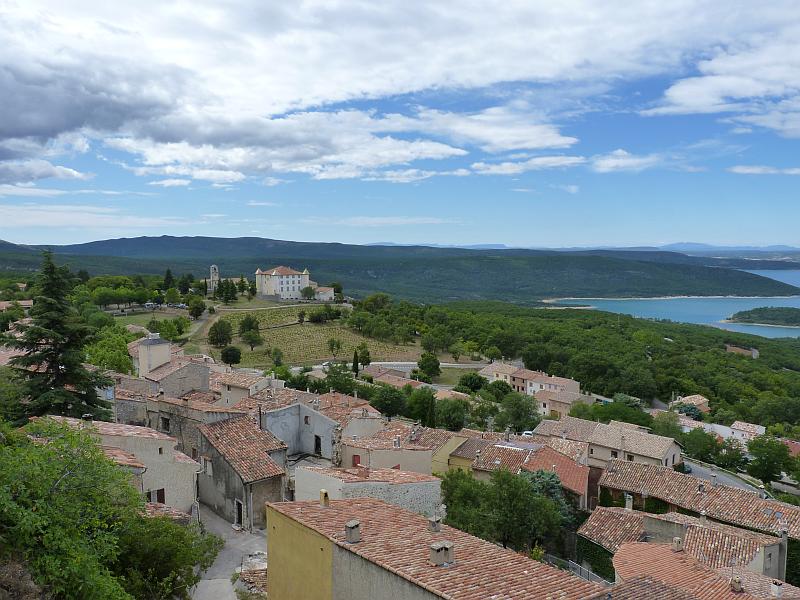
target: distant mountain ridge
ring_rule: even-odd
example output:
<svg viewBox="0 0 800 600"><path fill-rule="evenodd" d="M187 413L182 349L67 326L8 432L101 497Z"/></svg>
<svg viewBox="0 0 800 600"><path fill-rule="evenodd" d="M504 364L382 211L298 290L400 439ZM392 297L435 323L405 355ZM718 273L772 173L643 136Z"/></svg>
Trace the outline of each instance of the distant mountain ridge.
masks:
<svg viewBox="0 0 800 600"><path fill-rule="evenodd" d="M251 275L256 269L282 264L310 268L313 278L321 283L341 281L350 294L360 295L381 291L412 300L427 302L472 299L500 299L524 304L551 297L619 297L693 295L775 296L800 294L796 287L735 269L788 268L787 262L692 256L682 253L659 250L602 249L560 250L498 248L446 248L426 246L372 246L336 243L299 242L252 237L234 238L160 236L115 239L63 246L49 246L61 261L75 268L85 268L91 273L162 273L168 267L178 273L190 272L203 277L211 264L217 264L224 275ZM38 265L40 247L0 243L0 270L35 270Z"/></svg>

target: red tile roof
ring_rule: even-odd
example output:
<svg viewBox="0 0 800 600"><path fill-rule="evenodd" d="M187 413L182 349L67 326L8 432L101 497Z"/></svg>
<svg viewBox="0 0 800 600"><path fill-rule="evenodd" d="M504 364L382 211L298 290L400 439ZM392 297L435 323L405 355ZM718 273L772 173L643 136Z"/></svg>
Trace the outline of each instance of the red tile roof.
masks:
<svg viewBox="0 0 800 600"><path fill-rule="evenodd" d="M283 475L285 470L272 460L268 453L286 448L286 444L274 436L271 432L261 430L249 416L246 416L202 425L198 429L213 447L218 451L240 476L245 483Z"/></svg>
<svg viewBox="0 0 800 600"><path fill-rule="evenodd" d="M523 448L500 443L486 447L475 459L472 464L473 470L486 471L494 471L502 469L506 469L516 474L532 452L534 451L529 448Z"/></svg>
<svg viewBox="0 0 800 600"><path fill-rule="evenodd" d="M80 419L51 415L46 417L65 424L74 428L78 428L86 424L97 432L100 436L118 436L135 437L157 439L176 443L175 438L171 437L152 428L100 421L95 421L85 422Z"/></svg>
<svg viewBox="0 0 800 600"><path fill-rule="evenodd" d="M164 504L149 502L145 504L144 514L149 517L167 517L182 524L189 524L193 518L189 514Z"/></svg>
<svg viewBox="0 0 800 600"><path fill-rule="evenodd" d="M119 448L109 446L101 445L101 449L105 455L119 466L134 468L139 469L144 469L145 465L132 453Z"/></svg>
<svg viewBox="0 0 800 600"><path fill-rule="evenodd" d="M240 372L233 372L229 373L226 373L217 378L217 382L221 385L227 385L229 386L248 389L256 385L266 379L264 376Z"/></svg>
<svg viewBox="0 0 800 600"><path fill-rule="evenodd" d="M401 389L408 385L413 388L417 388L424 385L422 382L405 377L401 377L386 373L374 377L373 381L377 383L383 383L399 389Z"/></svg>
<svg viewBox="0 0 800 600"><path fill-rule="evenodd" d="M600 486L640 494L645 493L669 503L699 513L704 511L709 518L744 527L779 534L785 526L790 537L800 540L800 507L769 499L763 499L756 493L719 484L715 486L705 480L676 472L671 468L614 459L600 480Z"/></svg>
<svg viewBox="0 0 800 600"><path fill-rule="evenodd" d="M300 468L347 482L362 482L366 481L383 482L394 484L425 483L441 481L438 477L419 473L388 468L344 468L305 466Z"/></svg>
<svg viewBox="0 0 800 600"><path fill-rule="evenodd" d="M353 553L438 596L452 600L520 599L531 600L585 600L605 597L605 588L445 525L439 532L429 531L426 517L374 499L359 498L346 500L332 500L329 507L321 507L318 501L308 502L272 503L269 507L321 534L343 549ZM431 543L446 541L453 543L455 562L445 567L431 565L429 559ZM353 519L360 520L361 541L354 544L344 542L345 523Z"/></svg>
<svg viewBox="0 0 800 600"><path fill-rule="evenodd" d="M787 446L792 457L796 457L800 455L800 442L794 440L786 439L782 439L783 444Z"/></svg>
<svg viewBox="0 0 800 600"><path fill-rule="evenodd" d="M283 266L277 266L272 268L264 270L258 269L256 274L279 275L302 275L303 273L295 270L289 267Z"/></svg>
<svg viewBox="0 0 800 600"><path fill-rule="evenodd" d="M563 487L581 496L587 495L590 470L588 466L580 464L567 456L546 446L540 448L529 455L521 467L522 470L533 472L539 470L555 472L558 476Z"/></svg>

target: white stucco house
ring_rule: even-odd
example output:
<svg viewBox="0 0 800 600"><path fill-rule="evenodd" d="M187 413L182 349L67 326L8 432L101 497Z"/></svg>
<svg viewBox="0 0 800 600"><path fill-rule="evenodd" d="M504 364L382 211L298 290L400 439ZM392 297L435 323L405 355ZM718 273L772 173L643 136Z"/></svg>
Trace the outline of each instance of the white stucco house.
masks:
<svg viewBox="0 0 800 600"><path fill-rule="evenodd" d="M258 269L255 273L256 290L259 296L269 296L287 300L302 300L302 290L307 287L314 289L314 299L321 301L334 301L334 289L330 287L319 286L316 282L311 280L309 270L305 269L301 272L286 266L278 266L266 270Z"/></svg>

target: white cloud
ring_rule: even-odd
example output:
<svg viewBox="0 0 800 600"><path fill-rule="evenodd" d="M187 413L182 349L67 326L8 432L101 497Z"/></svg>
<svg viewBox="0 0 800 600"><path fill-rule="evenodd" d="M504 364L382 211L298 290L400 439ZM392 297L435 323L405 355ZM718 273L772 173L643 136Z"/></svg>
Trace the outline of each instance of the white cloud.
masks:
<svg viewBox="0 0 800 600"><path fill-rule="evenodd" d="M800 175L800 168L779 168L767 166L755 165L737 165L727 169L730 173L753 175L773 175L777 174L784 175Z"/></svg>
<svg viewBox="0 0 800 600"><path fill-rule="evenodd" d="M201 214L202 219L203 218L212 219L217 219L227 217L227 215L226 214L216 213L209 213L207 214Z"/></svg>
<svg viewBox="0 0 800 600"><path fill-rule="evenodd" d="M33 187L33 186L20 185L0 184L0 197L7 196L32 197L53 197L63 195L68 193L67 191L58 189L42 188Z"/></svg>
<svg viewBox="0 0 800 600"><path fill-rule="evenodd" d="M45 160L39 159L32 159L30 160L16 160L0 162L0 183L25 183L47 178L66 179L76 179L81 180L90 178L92 176L73 169L62 166L54 165Z"/></svg>
<svg viewBox="0 0 800 600"><path fill-rule="evenodd" d="M182 219L171 217L144 217L125 214L119 208L101 207L92 205L32 204L0 204L0 220L4 227L40 227L44 228L75 227L82 227L95 229L135 227L146 228L174 226L187 223Z"/></svg>
<svg viewBox="0 0 800 600"><path fill-rule="evenodd" d="M573 184L557 184L549 186L552 188L558 189L567 193L572 194L577 194L580 190L580 186Z"/></svg>
<svg viewBox="0 0 800 600"><path fill-rule="evenodd" d="M277 203L266 201L249 201L246 205L253 207L272 207L279 206Z"/></svg>
<svg viewBox="0 0 800 600"><path fill-rule="evenodd" d="M525 161L513 162L490 163L482 162L473 163L471 167L476 173L487 175L510 175L533 171L549 169L573 167L584 163L586 159L580 156L566 156L556 155L554 156L540 156L529 159Z"/></svg>
<svg viewBox="0 0 800 600"><path fill-rule="evenodd" d="M147 184L150 185L166 187L174 187L187 186L192 182L187 179L179 179L173 178L171 179L167 179L152 181Z"/></svg>
<svg viewBox="0 0 800 600"><path fill-rule="evenodd" d="M279 185L283 183L289 183L289 181L284 179L269 176L262 179L262 185L269 187L273 187Z"/></svg>
<svg viewBox="0 0 800 600"><path fill-rule="evenodd" d="M535 189L531 188L512 188L511 191L517 193L535 193L536 191Z"/></svg>
<svg viewBox="0 0 800 600"><path fill-rule="evenodd" d="M313 217L307 220L308 222L319 223L323 222L338 226L357 227L376 227L399 226L422 225L436 225L458 223L456 219L432 217L385 216L354 216L352 217L338 218Z"/></svg>
<svg viewBox="0 0 800 600"><path fill-rule="evenodd" d="M636 156L622 149L618 149L608 154L596 156L592 158L591 165L594 171L600 173L606 173L620 171L638 172L650 168L654 167L662 163L664 158L659 155L655 154Z"/></svg>

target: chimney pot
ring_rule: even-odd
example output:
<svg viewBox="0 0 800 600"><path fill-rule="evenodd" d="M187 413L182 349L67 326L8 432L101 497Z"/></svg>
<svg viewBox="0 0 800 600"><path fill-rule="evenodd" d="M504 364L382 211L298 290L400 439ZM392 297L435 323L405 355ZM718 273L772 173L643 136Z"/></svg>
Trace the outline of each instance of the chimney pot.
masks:
<svg viewBox="0 0 800 600"><path fill-rule="evenodd" d="M428 530L432 532L441 532L441 518L436 516L435 516L428 519Z"/></svg>
<svg viewBox="0 0 800 600"><path fill-rule="evenodd" d="M699 521L702 526L706 526L707 524L707 519L706 512L707 511L703 510L700 512L700 516Z"/></svg>
<svg viewBox="0 0 800 600"><path fill-rule="evenodd" d="M396 436L393 441L393 444L394 448L400 448L401 446L400 441L400 437L398 436Z"/></svg>
<svg viewBox="0 0 800 600"><path fill-rule="evenodd" d="M712 473L712 486L716 487L717 485L717 475L716 473Z"/></svg>
<svg viewBox="0 0 800 600"><path fill-rule="evenodd" d="M741 578L738 576L736 576L731 579L730 586L731 584L731 590L736 593L739 593L743 591L743 588Z"/></svg>
<svg viewBox="0 0 800 600"><path fill-rule="evenodd" d="M330 499L328 491L325 489L321 489L320 492L320 506L323 507L329 507L330 505Z"/></svg>
<svg viewBox="0 0 800 600"><path fill-rule="evenodd" d="M683 551L683 540L679 537L674 537L672 541L671 548L673 552L679 552Z"/></svg>
<svg viewBox="0 0 800 600"><path fill-rule="evenodd" d="M770 596L774 598L781 598L783 594L782 582L778 580L773 580L770 585Z"/></svg>
<svg viewBox="0 0 800 600"><path fill-rule="evenodd" d="M633 497L630 493L625 493L625 509L628 510L632 510L633 508Z"/></svg>
<svg viewBox="0 0 800 600"><path fill-rule="evenodd" d="M439 541L430 545L430 561L433 566L446 566L454 562L454 554L452 542L444 541Z"/></svg>
<svg viewBox="0 0 800 600"><path fill-rule="evenodd" d="M358 390L356 390L358 389L354 390L354 398L358 399Z"/></svg>
<svg viewBox="0 0 800 600"><path fill-rule="evenodd" d="M347 543L357 543L361 541L360 521L354 519L349 521L345 525L345 536Z"/></svg>

